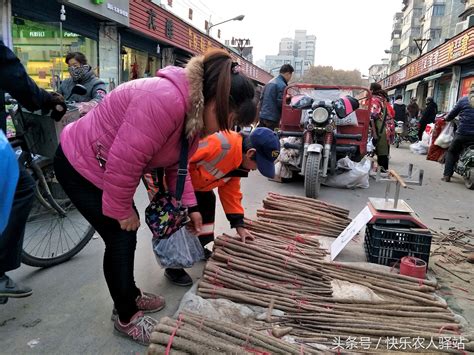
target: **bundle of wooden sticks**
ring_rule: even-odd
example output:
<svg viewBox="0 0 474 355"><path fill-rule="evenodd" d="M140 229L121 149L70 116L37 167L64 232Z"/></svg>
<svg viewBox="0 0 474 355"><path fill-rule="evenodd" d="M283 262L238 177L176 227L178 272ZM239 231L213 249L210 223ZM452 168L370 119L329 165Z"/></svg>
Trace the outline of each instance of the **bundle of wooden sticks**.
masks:
<svg viewBox="0 0 474 355"><path fill-rule="evenodd" d="M289 196L272 193L271 192L263 202L263 208L257 211L258 221L247 220L247 226L250 230L257 231L270 231L274 233L282 232L305 233L322 236L337 237L345 228L350 222L349 216L349 211L340 207L314 199L296 196Z"/></svg>

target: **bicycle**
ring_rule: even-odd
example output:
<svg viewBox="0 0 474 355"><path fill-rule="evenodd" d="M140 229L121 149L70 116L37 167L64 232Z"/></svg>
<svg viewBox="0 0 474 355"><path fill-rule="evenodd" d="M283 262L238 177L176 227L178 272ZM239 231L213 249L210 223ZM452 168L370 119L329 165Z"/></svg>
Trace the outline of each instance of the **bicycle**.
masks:
<svg viewBox="0 0 474 355"><path fill-rule="evenodd" d="M25 113L14 99L7 98L7 104L11 105L8 110L17 134L11 141L12 146L16 149L19 160L36 181L35 198L26 226L22 254L22 262L26 265L45 268L60 264L70 259L82 250L94 235L95 231L92 227L74 206L62 189L55 177L52 157L48 157L34 153L38 142L34 141L32 132L41 130L41 124L37 120L50 119L34 115L29 119L25 119ZM68 104L68 113L78 109L72 104Z"/></svg>

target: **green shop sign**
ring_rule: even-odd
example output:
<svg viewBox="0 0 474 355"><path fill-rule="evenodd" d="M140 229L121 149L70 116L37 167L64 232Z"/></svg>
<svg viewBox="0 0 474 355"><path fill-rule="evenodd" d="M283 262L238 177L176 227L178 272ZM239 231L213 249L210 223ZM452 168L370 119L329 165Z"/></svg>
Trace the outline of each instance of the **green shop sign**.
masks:
<svg viewBox="0 0 474 355"><path fill-rule="evenodd" d="M92 3L98 5L100 5L104 3L104 0L91 0Z"/></svg>

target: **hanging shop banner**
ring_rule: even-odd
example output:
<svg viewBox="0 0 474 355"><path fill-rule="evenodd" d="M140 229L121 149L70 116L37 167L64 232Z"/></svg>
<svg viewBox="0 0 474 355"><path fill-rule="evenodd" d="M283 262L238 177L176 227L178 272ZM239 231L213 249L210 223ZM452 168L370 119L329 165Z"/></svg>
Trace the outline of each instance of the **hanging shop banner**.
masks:
<svg viewBox="0 0 474 355"><path fill-rule="evenodd" d="M171 13L151 2L147 3L136 1L130 1L130 28L135 30L159 41L184 50L195 55L202 54L206 52L209 48L220 48L227 49L220 42L208 36ZM252 79L264 84L273 78L269 73L233 53L230 53L234 61L239 62L244 73Z"/></svg>
<svg viewBox="0 0 474 355"><path fill-rule="evenodd" d="M64 3L73 7L75 7L102 18L112 20L122 25L129 26L129 0L63 0Z"/></svg>
<svg viewBox="0 0 474 355"><path fill-rule="evenodd" d="M386 90L416 78L427 74L433 71L450 65L467 58L474 56L474 28L471 27L445 43L437 47L396 72L386 77L382 82L382 87Z"/></svg>

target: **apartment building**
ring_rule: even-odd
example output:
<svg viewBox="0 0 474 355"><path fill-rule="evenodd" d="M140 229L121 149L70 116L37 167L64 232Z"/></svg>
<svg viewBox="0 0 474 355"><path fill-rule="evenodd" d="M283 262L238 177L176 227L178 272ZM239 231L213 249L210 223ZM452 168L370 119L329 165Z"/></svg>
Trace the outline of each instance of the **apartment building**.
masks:
<svg viewBox="0 0 474 355"><path fill-rule="evenodd" d="M295 71L294 75L297 77L302 76L307 69L314 65L316 41L316 36L312 35L308 35L306 30L296 30L294 38L281 38L279 45L279 50L278 55L267 55L265 58L265 68L274 75L278 73L279 67L284 64L290 64L294 67Z"/></svg>

